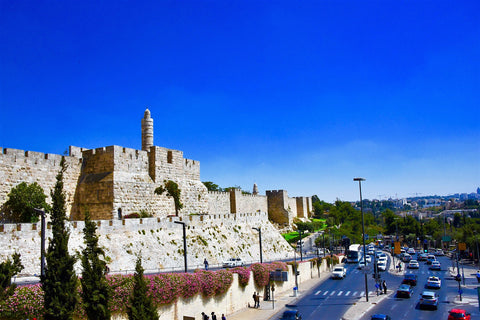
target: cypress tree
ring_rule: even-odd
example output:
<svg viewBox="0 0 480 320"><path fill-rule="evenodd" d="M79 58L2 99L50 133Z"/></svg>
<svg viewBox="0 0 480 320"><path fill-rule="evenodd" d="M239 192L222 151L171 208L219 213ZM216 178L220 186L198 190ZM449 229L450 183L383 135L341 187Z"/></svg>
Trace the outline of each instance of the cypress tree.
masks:
<svg viewBox="0 0 480 320"><path fill-rule="evenodd" d="M66 216L65 195L63 189L63 175L66 168L65 160L63 157L60 164L61 168L57 175L54 189L51 193L52 203L51 219L52 229L52 237L49 241L48 249L45 256L46 260L45 275L41 276L41 282L44 293L44 319L49 320L67 320L71 319L78 300L76 288L77 286L77 278L74 269L75 257L69 254L68 249L69 233L65 225Z"/></svg>
<svg viewBox="0 0 480 320"><path fill-rule="evenodd" d="M134 286L132 294L130 297L130 305L127 310L128 318L130 320L157 320L159 317L157 310L154 305L151 297L147 296L147 290L148 292L147 284L144 277L144 270L141 264L141 257L138 257L136 264L136 271L134 275Z"/></svg>
<svg viewBox="0 0 480 320"><path fill-rule="evenodd" d="M82 253L81 261L83 270L81 279L82 293L82 297L85 311L88 319L93 320L99 320L110 319L111 314L108 305L109 295L109 289L105 275L107 268L106 262L100 258L105 255L104 250L98 244L98 237L96 233L96 226L94 222L90 220L90 215L88 211L85 214L84 242L86 246Z"/></svg>

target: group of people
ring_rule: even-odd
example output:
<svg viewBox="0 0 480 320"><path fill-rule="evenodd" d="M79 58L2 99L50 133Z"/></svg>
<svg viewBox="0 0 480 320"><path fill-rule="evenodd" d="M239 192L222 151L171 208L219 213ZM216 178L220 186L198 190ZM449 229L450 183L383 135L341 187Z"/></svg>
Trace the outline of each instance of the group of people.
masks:
<svg viewBox="0 0 480 320"><path fill-rule="evenodd" d="M377 295L379 294L378 290L380 290L380 294L382 294L382 290L383 288L383 293L386 294L387 294L387 287L386 282L384 279L383 282L381 284L377 283L376 282L375 286L377 289Z"/></svg>
<svg viewBox="0 0 480 320"><path fill-rule="evenodd" d="M202 320L213 320L217 320L217 314L216 316L215 312L211 312L211 319L210 318L208 315L203 312L201 313L202 317ZM221 320L226 320L226 318L224 314L221 315Z"/></svg>

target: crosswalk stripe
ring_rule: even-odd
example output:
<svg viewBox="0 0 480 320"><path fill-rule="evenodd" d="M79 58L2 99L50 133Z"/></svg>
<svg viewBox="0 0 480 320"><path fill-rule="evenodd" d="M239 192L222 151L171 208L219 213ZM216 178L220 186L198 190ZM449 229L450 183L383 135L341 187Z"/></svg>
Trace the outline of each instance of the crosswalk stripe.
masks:
<svg viewBox="0 0 480 320"><path fill-rule="evenodd" d="M323 293L324 296L328 294L328 290Z"/></svg>
<svg viewBox="0 0 480 320"><path fill-rule="evenodd" d="M338 291L340 292L336 295L339 296L343 294L343 291Z"/></svg>
<svg viewBox="0 0 480 320"><path fill-rule="evenodd" d="M356 291L351 295L356 296L358 292L358 291Z"/></svg>
<svg viewBox="0 0 480 320"><path fill-rule="evenodd" d="M364 296L365 292L363 291L361 291L360 296Z"/></svg>
<svg viewBox="0 0 480 320"><path fill-rule="evenodd" d="M345 295L345 296L349 296L351 292L352 291L347 291Z"/></svg>
<svg viewBox="0 0 480 320"><path fill-rule="evenodd" d="M321 292L321 290L320 290L316 292L315 295L319 295Z"/></svg>
<svg viewBox="0 0 480 320"><path fill-rule="evenodd" d="M336 291L332 291L330 295L331 296L333 296L334 295Z"/></svg>

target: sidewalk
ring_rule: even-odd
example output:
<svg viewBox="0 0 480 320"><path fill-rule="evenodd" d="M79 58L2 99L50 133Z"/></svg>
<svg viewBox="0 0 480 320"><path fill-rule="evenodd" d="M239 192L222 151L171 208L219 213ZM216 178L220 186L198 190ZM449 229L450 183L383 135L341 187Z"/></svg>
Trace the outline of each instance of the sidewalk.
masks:
<svg viewBox="0 0 480 320"><path fill-rule="evenodd" d="M298 300L307 295L310 294L314 287L331 277L331 272L323 272L319 278L307 280L299 284L299 290L296 298L292 292L284 292L278 295L275 295L275 309L273 309L272 301L262 301L259 309L251 308L245 308L227 316L227 320L272 320L280 318L284 310L291 309L286 307L286 305L292 306L295 305ZM354 303L341 318L343 320L355 320L360 318L367 312L377 304L394 293L394 290L388 290L386 295L369 294L369 302L366 302L364 298ZM253 298L251 304L253 306Z"/></svg>

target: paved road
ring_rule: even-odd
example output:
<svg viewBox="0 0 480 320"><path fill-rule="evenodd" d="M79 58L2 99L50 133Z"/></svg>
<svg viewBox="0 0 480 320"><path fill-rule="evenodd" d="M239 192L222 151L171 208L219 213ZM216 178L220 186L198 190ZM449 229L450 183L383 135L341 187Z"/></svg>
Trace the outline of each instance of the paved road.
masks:
<svg viewBox="0 0 480 320"><path fill-rule="evenodd" d="M365 292L365 279L363 270L356 269L356 264L346 264L347 274L346 279L340 280L329 279L314 288L300 300L296 303L296 308L300 310L303 320L323 319L326 315L330 319L341 319L342 315L355 303L360 300L366 300ZM376 296L375 282L371 274L367 274L367 284L370 297ZM383 278L388 277L388 273L382 271Z"/></svg>
<svg viewBox="0 0 480 320"><path fill-rule="evenodd" d="M466 285L463 289L464 292L462 304L458 300L458 281L457 283L446 269L452 266L451 260L446 257L436 257L441 263L442 267L441 271L430 271L426 262L419 262L421 267L417 270L409 270L406 272L417 274L418 278L418 283L414 290L411 298L398 298L394 295L390 296L364 315L360 320L369 320L371 315L375 313L384 313L389 315L394 319L417 319L421 320L428 319L434 320L439 319L447 319L449 310L453 308L460 308L465 309L472 313L472 319L480 319L480 314L478 311L478 301L475 288L477 280L472 275L473 269L465 269ZM439 277L442 281L442 288L439 290L435 290L439 295L439 301L438 310L423 310L419 309L418 304L421 292L425 290L424 286L427 281L428 277L433 275ZM390 282L390 286L394 291L401 284L401 277Z"/></svg>

